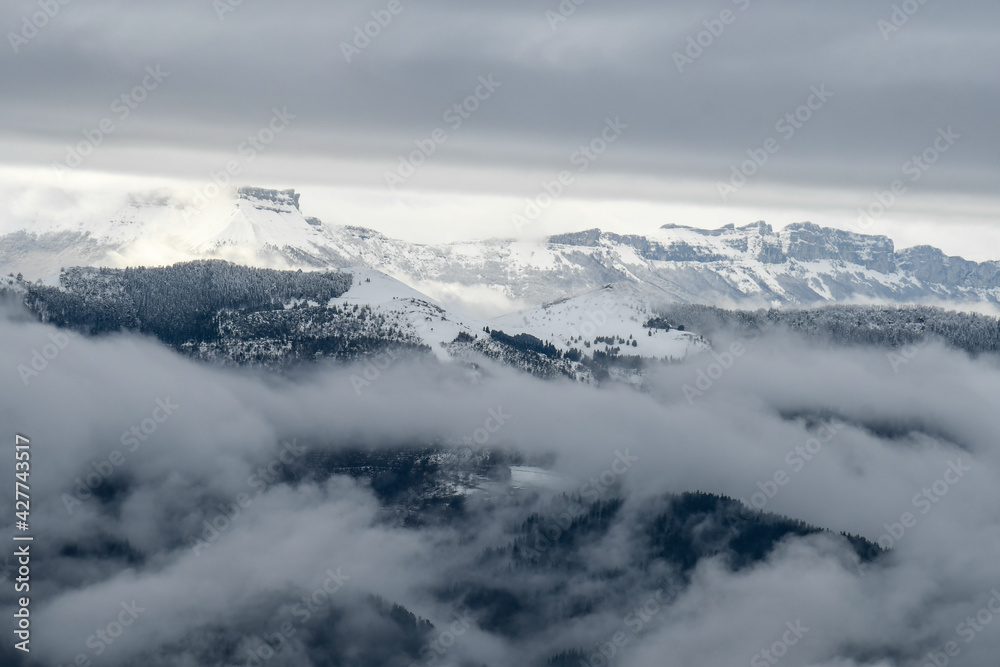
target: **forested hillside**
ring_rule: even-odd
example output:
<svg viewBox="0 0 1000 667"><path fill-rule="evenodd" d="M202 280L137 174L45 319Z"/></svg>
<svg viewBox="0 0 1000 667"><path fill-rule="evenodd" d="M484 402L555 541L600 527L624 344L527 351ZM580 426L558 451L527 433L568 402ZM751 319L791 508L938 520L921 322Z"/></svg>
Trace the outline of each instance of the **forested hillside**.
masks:
<svg viewBox="0 0 1000 667"><path fill-rule="evenodd" d="M9 290L22 294L24 304L43 321L93 336L122 331L135 331L155 337L174 348L198 358L221 363L279 365L322 358L351 359L392 348L422 350L426 347L401 323L364 305L333 302L350 288L354 276L346 272L295 272L245 267L218 260L201 260L167 267L114 269L74 268L60 272L60 287L12 281Z"/></svg>
<svg viewBox="0 0 1000 667"><path fill-rule="evenodd" d="M976 313L959 312L924 306L870 306L836 305L804 310L764 309L753 311L728 310L711 306L676 304L662 308L660 317L648 326L662 326L663 322L681 323L689 329L709 337L727 330L742 335L785 329L813 338L824 338L837 345L868 345L894 348L932 339L938 339L953 347L974 354L1000 351L1000 319Z"/></svg>
<svg viewBox="0 0 1000 667"><path fill-rule="evenodd" d="M284 304L293 300L309 299L323 304L341 295L350 287L352 276L348 273L319 273L285 272L241 266L218 260L202 260L160 268L95 269L78 267L61 272L60 288L28 283L25 303L45 321L93 334L99 334L126 329L153 335L167 343L175 344L196 340L211 340L219 335L213 320L221 310L248 312L282 309Z"/></svg>

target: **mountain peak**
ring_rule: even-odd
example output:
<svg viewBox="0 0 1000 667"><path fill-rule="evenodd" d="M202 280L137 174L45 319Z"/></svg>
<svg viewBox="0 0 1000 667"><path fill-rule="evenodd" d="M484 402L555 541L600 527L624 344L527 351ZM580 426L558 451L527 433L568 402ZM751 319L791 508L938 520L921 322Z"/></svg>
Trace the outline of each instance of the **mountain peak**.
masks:
<svg viewBox="0 0 1000 667"><path fill-rule="evenodd" d="M293 189L281 190L244 186L237 189L237 199L249 202L257 209L273 211L279 213L285 213L293 211L300 212L299 204L300 194Z"/></svg>
<svg viewBox="0 0 1000 667"><path fill-rule="evenodd" d="M769 235L773 234L773 229L771 225L762 220L737 228L738 231L747 231L745 232L756 231L762 235ZM804 223L808 225L812 223ZM720 231L719 229L714 231Z"/></svg>

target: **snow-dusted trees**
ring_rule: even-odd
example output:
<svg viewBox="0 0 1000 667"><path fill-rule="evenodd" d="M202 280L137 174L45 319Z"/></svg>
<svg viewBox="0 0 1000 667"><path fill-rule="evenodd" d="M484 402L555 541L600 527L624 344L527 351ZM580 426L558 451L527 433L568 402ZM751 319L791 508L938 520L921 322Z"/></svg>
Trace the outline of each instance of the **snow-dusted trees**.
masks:
<svg viewBox="0 0 1000 667"><path fill-rule="evenodd" d="M26 303L46 320L98 334L123 329L135 330L154 335L168 343L212 339L213 319L221 310L254 311L281 309L290 300L307 299L324 304L342 294L350 287L353 276L347 273L289 272L240 266L219 260L202 260L161 268L136 268L116 269L72 268L60 274L61 289L38 286L30 287Z"/></svg>

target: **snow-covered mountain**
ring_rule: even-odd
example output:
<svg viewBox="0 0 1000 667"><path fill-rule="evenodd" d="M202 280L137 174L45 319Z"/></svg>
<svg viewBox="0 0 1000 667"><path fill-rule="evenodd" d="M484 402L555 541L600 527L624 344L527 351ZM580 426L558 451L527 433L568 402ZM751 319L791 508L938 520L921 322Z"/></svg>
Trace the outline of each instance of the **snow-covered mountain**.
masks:
<svg viewBox="0 0 1000 667"><path fill-rule="evenodd" d="M671 301L736 306L798 305L850 301L911 302L935 301L1000 303L1000 262L970 262L925 245L897 251L889 238L796 223L777 231L764 222L707 230L668 224L647 236L611 234L596 229L551 237L545 243L497 239L426 246L393 239L366 228L330 225L302 213L296 192L242 187L201 210L168 194L131 196L127 205L108 219L61 221L33 220L0 238L0 272L22 272L31 279L46 278L71 265L112 266L161 265L201 258L219 258L247 265L286 269L309 269L357 266L374 268L438 300L483 316L493 316L590 292L612 283L638 284Z"/></svg>
<svg viewBox="0 0 1000 667"><path fill-rule="evenodd" d="M546 378L565 377L592 384L610 378L639 383L641 365L655 359L679 360L708 347L700 336L657 330L655 339L643 339L642 350L631 344L640 332L639 317L647 317L637 303L626 308L615 307L586 295L576 300L583 306L560 314L567 330L582 330L582 337L551 336L547 318L524 314L524 322L502 322L504 328L455 313L425 295L380 272L368 268L307 272L252 268L218 260L201 260L159 268L118 269L78 267L61 272L55 284L38 284L11 277L0 277L0 299L19 301L43 321L91 335L128 330L152 336L176 350L201 360L226 365L251 365L277 368L323 360L354 361L428 353L441 363L463 363L474 369L493 362ZM589 311L600 304L618 316L595 324Z"/></svg>
<svg viewBox="0 0 1000 667"><path fill-rule="evenodd" d="M193 246L192 251L199 256L224 256L233 260L243 255L248 263L268 262L277 263L287 262L291 266L315 265L328 266L342 261L343 255L336 252L320 229L321 224L316 218L305 218L299 208L299 195L291 190L279 191L256 188L239 188L233 208L220 226L210 227L208 233Z"/></svg>
<svg viewBox="0 0 1000 667"><path fill-rule="evenodd" d="M452 310L424 294L378 271L361 267L352 267L344 270L354 276L350 288L334 301L338 304L365 306L414 340L429 348L438 360L447 361L461 355L456 340L470 338L478 341L474 347L489 356L501 348L488 343L487 330L495 330L511 336L526 334L552 345L560 352L578 349L590 356L593 350L607 351L618 346L620 354L641 356L648 359L681 360L710 347L704 338L694 333L645 327L646 322L657 316L656 305L666 301L663 297L639 285L617 284L555 303L488 320L468 316Z"/></svg>
<svg viewBox="0 0 1000 667"><path fill-rule="evenodd" d="M291 190L280 191L255 188L238 188L228 197L221 197L201 209L163 192L129 195L126 205L106 219L82 214L79 219L32 220L11 233L0 237L0 268L5 272L22 272L33 279L49 276L68 266L103 266L119 268L131 265L165 265L197 259L216 258L243 264L273 268L317 268L343 265L345 255L336 251L327 235L321 234L319 221L302 215L298 205L299 195Z"/></svg>
<svg viewBox="0 0 1000 667"><path fill-rule="evenodd" d="M618 349L619 353L666 360L683 360L691 354L710 348L707 341L698 334L672 328L647 326L650 321L660 316L657 306L669 301L668 295L641 284L617 283L577 296L493 319L491 325L509 333L523 332L548 341L561 350L578 349L588 353L592 348L603 351Z"/></svg>

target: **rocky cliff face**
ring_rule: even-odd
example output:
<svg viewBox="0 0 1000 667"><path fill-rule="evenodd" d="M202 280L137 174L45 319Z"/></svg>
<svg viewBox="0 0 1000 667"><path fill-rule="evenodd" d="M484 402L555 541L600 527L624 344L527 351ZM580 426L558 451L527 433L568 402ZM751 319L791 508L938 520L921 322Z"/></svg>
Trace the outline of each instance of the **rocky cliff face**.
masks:
<svg viewBox="0 0 1000 667"><path fill-rule="evenodd" d="M239 187L237 191L237 198L248 201L259 210L268 210L280 213L288 213L293 211L300 211L299 206L300 194L296 193L293 189L279 190L251 187Z"/></svg>

